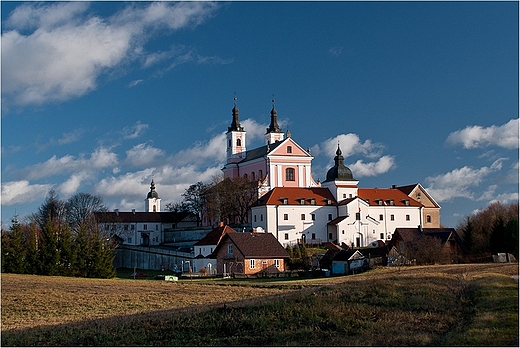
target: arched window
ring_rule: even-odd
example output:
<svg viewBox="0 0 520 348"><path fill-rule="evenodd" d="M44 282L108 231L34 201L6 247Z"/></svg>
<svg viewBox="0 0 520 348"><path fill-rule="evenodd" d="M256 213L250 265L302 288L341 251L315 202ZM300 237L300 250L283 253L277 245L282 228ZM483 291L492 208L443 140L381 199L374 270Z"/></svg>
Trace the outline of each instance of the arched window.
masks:
<svg viewBox="0 0 520 348"><path fill-rule="evenodd" d="M287 146L287 153L292 153L292 146Z"/></svg>
<svg viewBox="0 0 520 348"><path fill-rule="evenodd" d="M241 146L241 139L238 138L236 141L236 146Z"/></svg>
<svg viewBox="0 0 520 348"><path fill-rule="evenodd" d="M231 147L232 145L232 141L230 138L228 142L228 147Z"/></svg>
<svg viewBox="0 0 520 348"><path fill-rule="evenodd" d="M242 176L247 179L249 177L247 176L249 175L245 174Z"/></svg>
<svg viewBox="0 0 520 348"><path fill-rule="evenodd" d="M251 180L255 180L255 173L253 172L251 172Z"/></svg>
<svg viewBox="0 0 520 348"><path fill-rule="evenodd" d="M429 215L426 216L426 221L427 223L431 223L431 216Z"/></svg>
<svg viewBox="0 0 520 348"><path fill-rule="evenodd" d="M295 181L295 172L294 168L286 168L286 180L289 181Z"/></svg>

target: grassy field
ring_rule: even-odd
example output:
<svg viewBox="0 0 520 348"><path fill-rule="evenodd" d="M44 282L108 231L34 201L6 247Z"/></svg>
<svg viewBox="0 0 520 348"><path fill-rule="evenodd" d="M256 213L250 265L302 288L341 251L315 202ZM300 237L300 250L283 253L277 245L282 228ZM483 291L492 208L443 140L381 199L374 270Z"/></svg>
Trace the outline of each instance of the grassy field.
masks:
<svg viewBox="0 0 520 348"><path fill-rule="evenodd" d="M474 264L399 268L379 268L360 275L312 279L226 280L187 280L168 282L155 280L113 279L108 280L2 274L1 315L1 346L311 346L518 346L518 282L510 277L518 274L518 264Z"/></svg>

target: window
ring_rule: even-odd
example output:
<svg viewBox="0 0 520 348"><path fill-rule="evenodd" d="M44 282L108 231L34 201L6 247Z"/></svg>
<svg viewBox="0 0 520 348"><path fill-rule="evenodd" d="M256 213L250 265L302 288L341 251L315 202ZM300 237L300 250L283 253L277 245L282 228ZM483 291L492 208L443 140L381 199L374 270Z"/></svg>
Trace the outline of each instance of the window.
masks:
<svg viewBox="0 0 520 348"><path fill-rule="evenodd" d="M408 214L407 213L405 219L406 217L406 221L410 221L410 215Z"/></svg>
<svg viewBox="0 0 520 348"><path fill-rule="evenodd" d="M431 223L431 216L429 215L426 216L426 221L427 223Z"/></svg>
<svg viewBox="0 0 520 348"><path fill-rule="evenodd" d="M230 244L228 246L228 257L232 257L233 255L233 246L234 245Z"/></svg>
<svg viewBox="0 0 520 348"><path fill-rule="evenodd" d="M383 214L380 214L379 216L379 220L382 221L383 221Z"/></svg>
<svg viewBox="0 0 520 348"><path fill-rule="evenodd" d="M346 193L343 193L343 198L346 198Z"/></svg>
<svg viewBox="0 0 520 348"><path fill-rule="evenodd" d="M328 214L328 220L331 221L332 219L332 214Z"/></svg>
<svg viewBox="0 0 520 348"><path fill-rule="evenodd" d="M345 234L345 232L346 231L342 230L342 234Z"/></svg>
<svg viewBox="0 0 520 348"><path fill-rule="evenodd" d="M394 214L391 214L390 216L390 220L393 221L395 220L395 218Z"/></svg>
<svg viewBox="0 0 520 348"><path fill-rule="evenodd" d="M143 227L144 230L147 230L147 224L144 224Z"/></svg>
<svg viewBox="0 0 520 348"><path fill-rule="evenodd" d="M301 205L305 205L305 199L301 198L303 199L300 199L300 203Z"/></svg>
<svg viewBox="0 0 520 348"><path fill-rule="evenodd" d="M253 172L251 172L251 180L255 180L255 173Z"/></svg>
<svg viewBox="0 0 520 348"><path fill-rule="evenodd" d="M314 241L316 238L316 237L315 233L314 234L313 232L311 237Z"/></svg>
<svg viewBox="0 0 520 348"><path fill-rule="evenodd" d="M287 233L284 234L284 239L287 240L289 239L289 234Z"/></svg>
<svg viewBox="0 0 520 348"><path fill-rule="evenodd" d="M254 215L254 222L257 222L257 217L258 216Z"/></svg>
<svg viewBox="0 0 520 348"><path fill-rule="evenodd" d="M295 181L295 172L294 168L286 168L286 180L289 181Z"/></svg>
<svg viewBox="0 0 520 348"><path fill-rule="evenodd" d="M246 179L248 178L248 177L247 173L242 176Z"/></svg>
<svg viewBox="0 0 520 348"><path fill-rule="evenodd" d="M263 214L260 214L260 221L263 221Z"/></svg>
<svg viewBox="0 0 520 348"><path fill-rule="evenodd" d="M128 238L127 239L127 243L131 244L132 242L132 238L130 237Z"/></svg>
<svg viewBox="0 0 520 348"><path fill-rule="evenodd" d="M258 175L259 180L263 179L263 171L261 170L259 170Z"/></svg>
<svg viewBox="0 0 520 348"><path fill-rule="evenodd" d="M127 231L128 231L129 228L127 227L129 227L126 223L124 226L124 230Z"/></svg>
<svg viewBox="0 0 520 348"><path fill-rule="evenodd" d="M332 233L329 233L329 239L332 239L333 238Z"/></svg>
<svg viewBox="0 0 520 348"><path fill-rule="evenodd" d="M380 239L383 240L384 238L384 233L380 233Z"/></svg>
<svg viewBox="0 0 520 348"><path fill-rule="evenodd" d="M156 207L157 206L153 205L153 212L156 212Z"/></svg>
<svg viewBox="0 0 520 348"><path fill-rule="evenodd" d="M310 204L312 205L316 205L316 200L313 198L310 199Z"/></svg>
<svg viewBox="0 0 520 348"><path fill-rule="evenodd" d="M292 153L292 146L287 146L287 153Z"/></svg>
<svg viewBox="0 0 520 348"><path fill-rule="evenodd" d="M279 259L275 259L274 262L276 268L279 268L280 266L280 261L279 263L280 260Z"/></svg>
<svg viewBox="0 0 520 348"><path fill-rule="evenodd" d="M160 230L159 229L159 225L157 223L156 225L156 231Z"/></svg>
<svg viewBox="0 0 520 348"><path fill-rule="evenodd" d="M283 216L284 221L285 220L288 220L288 215L286 212Z"/></svg>
<svg viewBox="0 0 520 348"><path fill-rule="evenodd" d="M286 198L282 198L282 201L284 205L288 205L288 199Z"/></svg>
<svg viewBox="0 0 520 348"><path fill-rule="evenodd" d="M255 269L255 259L250 259L250 269Z"/></svg>
<svg viewBox="0 0 520 348"><path fill-rule="evenodd" d="M315 214L311 214L311 220L313 220L314 222L315 218Z"/></svg>
<svg viewBox="0 0 520 348"><path fill-rule="evenodd" d="M236 139L236 144L237 146L241 146L241 139L237 138L239 139Z"/></svg>
<svg viewBox="0 0 520 348"><path fill-rule="evenodd" d="M359 221L361 220L361 216L360 212L357 212L356 215L356 220Z"/></svg>
<svg viewBox="0 0 520 348"><path fill-rule="evenodd" d="M231 147L232 146L232 142L230 138L228 141L228 147Z"/></svg>
<svg viewBox="0 0 520 348"><path fill-rule="evenodd" d="M301 220L305 220L305 214L301 214Z"/></svg>

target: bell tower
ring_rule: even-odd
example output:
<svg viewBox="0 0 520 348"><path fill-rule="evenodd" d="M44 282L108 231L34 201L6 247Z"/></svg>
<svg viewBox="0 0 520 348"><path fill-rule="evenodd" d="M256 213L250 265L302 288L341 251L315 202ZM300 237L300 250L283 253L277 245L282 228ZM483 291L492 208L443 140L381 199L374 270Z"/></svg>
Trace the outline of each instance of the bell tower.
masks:
<svg viewBox="0 0 520 348"><path fill-rule="evenodd" d="M269 126L266 130L266 135L265 133L266 140L268 145L278 141L280 141L284 140L284 133L279 126L277 120L277 112L275 108L275 102L274 97L273 95L272 104L272 109L270 113L271 115L271 121Z"/></svg>
<svg viewBox="0 0 520 348"><path fill-rule="evenodd" d="M160 202L161 200L156 190L155 189L155 184L153 179L152 179L150 187L150 191L147 195L147 197L145 200L145 212L159 212L161 211Z"/></svg>

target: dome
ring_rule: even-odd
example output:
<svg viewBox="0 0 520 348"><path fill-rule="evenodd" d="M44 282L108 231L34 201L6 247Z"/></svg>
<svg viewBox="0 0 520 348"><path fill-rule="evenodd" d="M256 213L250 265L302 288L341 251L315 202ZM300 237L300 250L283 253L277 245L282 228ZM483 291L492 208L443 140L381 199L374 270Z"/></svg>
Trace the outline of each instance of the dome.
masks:
<svg viewBox="0 0 520 348"><path fill-rule="evenodd" d="M336 152L336 156L334 158L335 163L334 167L330 168L327 173L326 177L326 181L333 181L337 180L342 181L351 181L355 180L352 173L350 169L344 165L344 158L340 149L339 145L338 143L338 148Z"/></svg>
<svg viewBox="0 0 520 348"><path fill-rule="evenodd" d="M155 184L153 180L153 178L150 187L150 191L147 195L147 199L152 199L154 198L159 199L159 196L156 190L155 189Z"/></svg>

